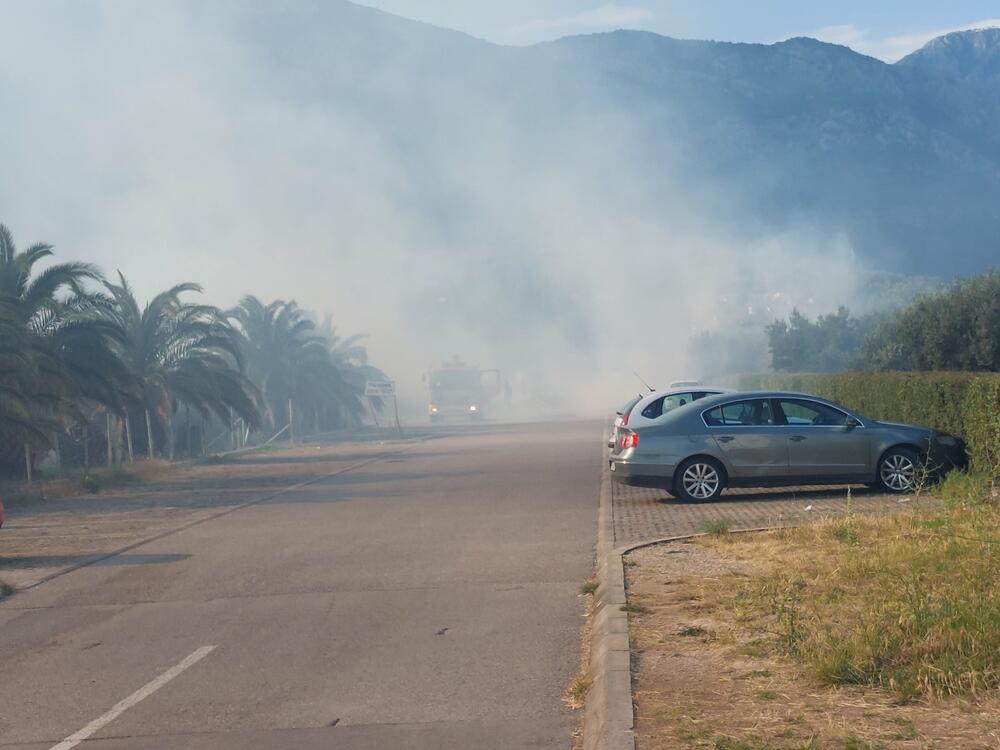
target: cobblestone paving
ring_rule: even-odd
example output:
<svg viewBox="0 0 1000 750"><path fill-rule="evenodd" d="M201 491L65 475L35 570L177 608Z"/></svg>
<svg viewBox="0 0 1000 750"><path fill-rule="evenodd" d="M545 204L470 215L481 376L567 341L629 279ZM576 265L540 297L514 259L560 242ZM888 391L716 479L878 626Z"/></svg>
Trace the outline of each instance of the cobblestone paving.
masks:
<svg viewBox="0 0 1000 750"><path fill-rule="evenodd" d="M903 495L886 495L862 486L850 488L850 502L847 486L829 487L804 486L776 489L742 488L726 490L717 501L704 503L680 501L664 490L629 487L612 481L612 500L615 540L617 546L653 539L702 532L710 522L723 520L728 522L733 530L776 525L791 525L819 518L845 514L849 509L857 513L890 512L907 509L932 507L937 501L927 496Z"/></svg>

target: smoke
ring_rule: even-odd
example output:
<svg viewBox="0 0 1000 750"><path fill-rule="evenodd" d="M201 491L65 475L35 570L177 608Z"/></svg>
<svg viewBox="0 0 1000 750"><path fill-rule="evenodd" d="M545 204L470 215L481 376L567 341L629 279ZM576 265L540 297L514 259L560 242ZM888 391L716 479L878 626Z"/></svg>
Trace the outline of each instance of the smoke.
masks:
<svg viewBox="0 0 1000 750"><path fill-rule="evenodd" d="M296 300L305 308L331 312L341 333L368 332L371 361L395 379L408 404L420 403L423 371L453 355L504 371L524 409L603 414L635 388L634 369L656 384L695 375L688 345L701 331L726 330L755 315L826 311L851 298L861 268L843 237L814 227L766 227L741 208L741 197L690 176L695 155L651 113L620 106L605 77L549 45L515 51L337 2L136 4L125 2L0 4L5 43L0 49L0 105L5 113L0 207L22 244L42 240L56 244L59 260L82 259L125 272L142 297L181 281L201 281L213 303L230 306L244 294Z"/></svg>

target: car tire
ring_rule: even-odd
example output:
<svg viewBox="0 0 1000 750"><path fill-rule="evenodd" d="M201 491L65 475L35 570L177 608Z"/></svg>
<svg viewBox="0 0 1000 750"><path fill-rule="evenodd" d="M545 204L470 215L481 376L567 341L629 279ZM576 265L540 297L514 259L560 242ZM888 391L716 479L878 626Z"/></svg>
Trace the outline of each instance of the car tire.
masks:
<svg viewBox="0 0 1000 750"><path fill-rule="evenodd" d="M900 447L887 450L879 460L877 468L877 486L883 491L894 494L902 494L914 492L917 488L920 479L921 467L918 452L910 448Z"/></svg>
<svg viewBox="0 0 1000 750"><path fill-rule="evenodd" d="M682 462L675 474L673 494L680 499L691 502L710 502L717 499L726 486L726 475L723 466L715 459L708 457L694 457Z"/></svg>

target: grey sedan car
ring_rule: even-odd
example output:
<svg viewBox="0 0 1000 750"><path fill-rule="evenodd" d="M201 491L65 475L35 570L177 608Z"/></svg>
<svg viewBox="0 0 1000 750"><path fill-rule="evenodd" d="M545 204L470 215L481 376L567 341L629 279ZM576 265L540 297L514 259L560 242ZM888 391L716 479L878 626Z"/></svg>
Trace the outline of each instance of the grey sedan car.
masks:
<svg viewBox="0 0 1000 750"><path fill-rule="evenodd" d="M911 492L930 475L965 463L965 447L959 438L927 428L869 420L833 402L805 394L778 392L757 392L714 395L673 410L654 424L620 431L609 460L614 480L630 485L666 488L684 500L706 501L714 499L728 486L765 487L802 484L839 484L864 483L892 493Z"/></svg>

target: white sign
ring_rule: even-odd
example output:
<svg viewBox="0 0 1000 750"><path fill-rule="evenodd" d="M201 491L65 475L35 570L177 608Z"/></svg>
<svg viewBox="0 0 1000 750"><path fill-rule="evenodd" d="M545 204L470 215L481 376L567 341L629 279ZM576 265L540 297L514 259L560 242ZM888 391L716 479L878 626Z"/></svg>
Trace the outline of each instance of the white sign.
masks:
<svg viewBox="0 0 1000 750"><path fill-rule="evenodd" d="M365 396L370 397L391 397L395 395L394 383L390 381L367 381L365 387Z"/></svg>

